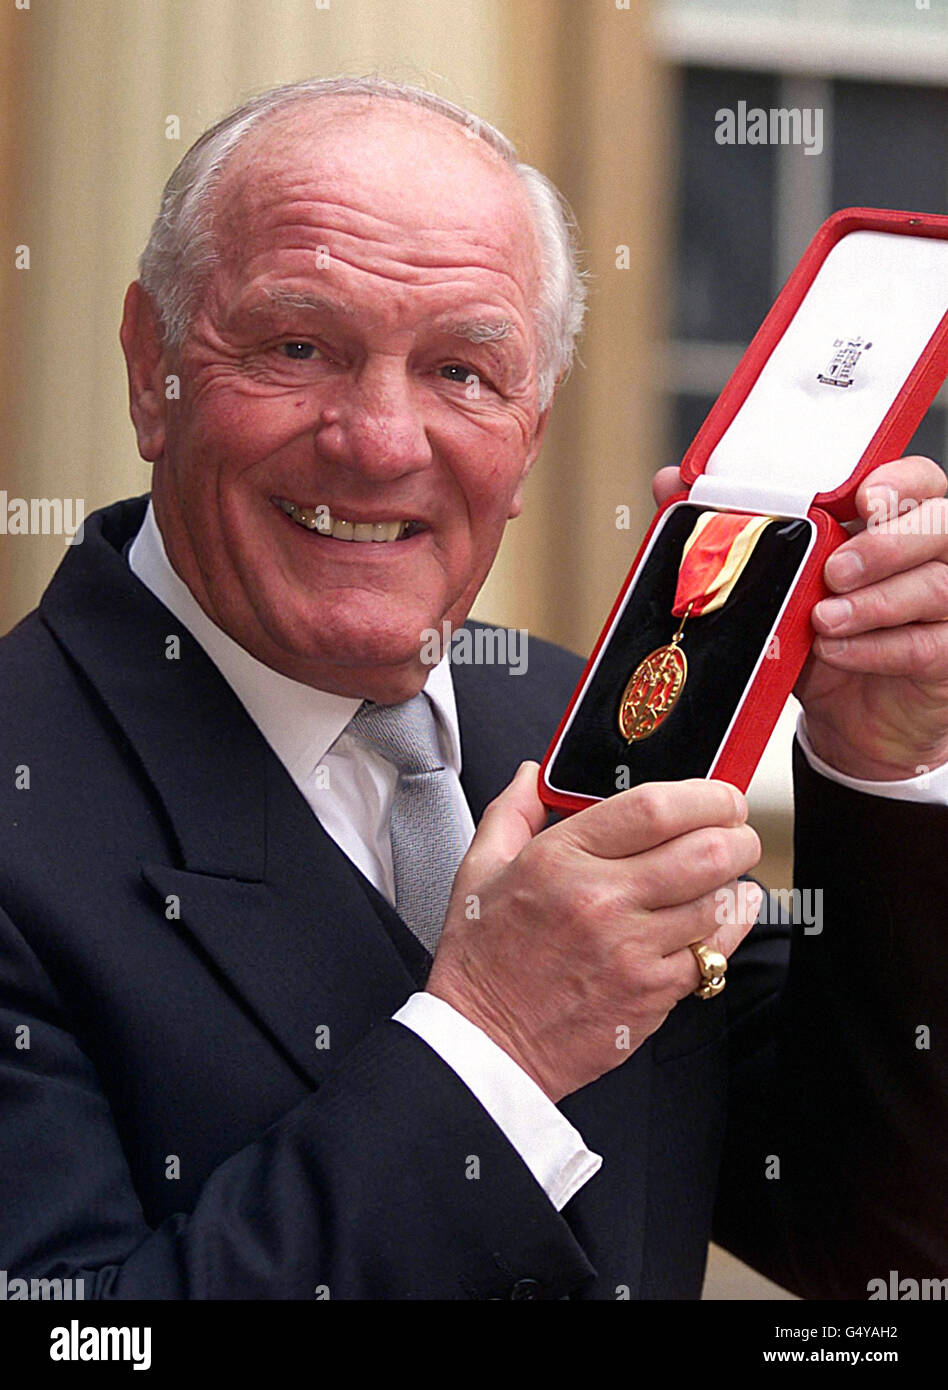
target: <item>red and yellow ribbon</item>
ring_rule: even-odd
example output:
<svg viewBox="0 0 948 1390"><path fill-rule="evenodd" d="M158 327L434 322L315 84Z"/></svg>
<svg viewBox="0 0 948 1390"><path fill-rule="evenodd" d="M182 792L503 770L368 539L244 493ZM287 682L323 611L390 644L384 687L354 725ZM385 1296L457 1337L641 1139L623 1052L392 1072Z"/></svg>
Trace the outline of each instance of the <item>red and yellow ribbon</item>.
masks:
<svg viewBox="0 0 948 1390"><path fill-rule="evenodd" d="M773 518L768 516L708 511L700 515L691 534L684 545L672 613L676 617L696 617L723 607L747 564L761 535Z"/></svg>

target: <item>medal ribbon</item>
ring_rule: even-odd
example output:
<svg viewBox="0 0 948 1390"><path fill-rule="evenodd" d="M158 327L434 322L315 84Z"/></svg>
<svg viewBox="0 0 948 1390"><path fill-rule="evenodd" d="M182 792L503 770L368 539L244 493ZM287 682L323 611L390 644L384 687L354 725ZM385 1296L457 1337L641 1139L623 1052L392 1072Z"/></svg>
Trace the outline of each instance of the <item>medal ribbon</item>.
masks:
<svg viewBox="0 0 948 1390"><path fill-rule="evenodd" d="M683 617L691 604L690 618L722 608L744 570L763 532L773 519L767 516L707 511L700 515L691 534L684 545L672 613L676 617Z"/></svg>

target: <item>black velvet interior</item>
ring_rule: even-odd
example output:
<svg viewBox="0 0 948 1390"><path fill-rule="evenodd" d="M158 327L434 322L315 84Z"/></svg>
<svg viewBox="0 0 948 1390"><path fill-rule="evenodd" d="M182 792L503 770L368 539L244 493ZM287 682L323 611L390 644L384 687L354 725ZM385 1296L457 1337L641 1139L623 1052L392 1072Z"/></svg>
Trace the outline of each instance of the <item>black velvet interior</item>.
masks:
<svg viewBox="0 0 948 1390"><path fill-rule="evenodd" d="M704 507L685 505L672 512L651 552L547 776L552 787L579 795L604 797L617 793L617 767L628 766L627 784L706 776L788 591L795 578L810 539L811 525L803 520L775 521L766 528L728 602L719 611L687 621L680 644L688 663L687 679L677 702L662 724L647 738L629 745L618 730L618 713L621 696L636 666L654 649L670 641L679 623L671 614L683 546Z"/></svg>

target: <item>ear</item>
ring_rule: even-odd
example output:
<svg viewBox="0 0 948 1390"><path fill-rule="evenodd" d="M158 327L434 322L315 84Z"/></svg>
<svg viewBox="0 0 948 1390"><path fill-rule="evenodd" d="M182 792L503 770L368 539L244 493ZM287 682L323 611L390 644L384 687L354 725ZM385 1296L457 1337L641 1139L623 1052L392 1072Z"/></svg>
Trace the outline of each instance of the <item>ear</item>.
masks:
<svg viewBox="0 0 948 1390"><path fill-rule="evenodd" d="M165 371L166 365L161 324L152 298L137 281L129 286L125 297L120 339L126 362L128 380L130 413L136 432L139 452L146 461L154 462L162 457L165 444L166 424L165 413L167 408Z"/></svg>
<svg viewBox="0 0 948 1390"><path fill-rule="evenodd" d="M508 519L513 519L521 514L523 503L523 487L534 462L540 451L556 392L554 387L554 394L550 401L543 411L539 414L530 445L516 489L511 501Z"/></svg>

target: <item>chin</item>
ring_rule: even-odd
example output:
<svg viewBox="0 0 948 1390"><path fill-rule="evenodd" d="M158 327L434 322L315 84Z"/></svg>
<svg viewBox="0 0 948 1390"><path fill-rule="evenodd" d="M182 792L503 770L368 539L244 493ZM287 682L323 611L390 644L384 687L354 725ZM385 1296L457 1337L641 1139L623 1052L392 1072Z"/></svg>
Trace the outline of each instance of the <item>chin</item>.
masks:
<svg viewBox="0 0 948 1390"><path fill-rule="evenodd" d="M427 615L385 614L382 607L370 614L332 612L322 606L303 612L288 626L285 618L270 630L277 645L294 661L338 668L409 667L420 664L424 629L440 630L440 618L429 619Z"/></svg>

